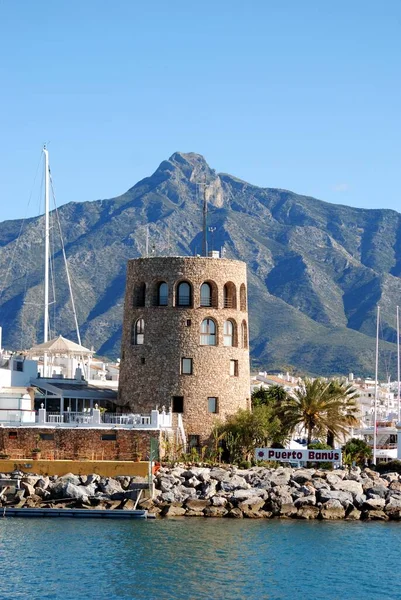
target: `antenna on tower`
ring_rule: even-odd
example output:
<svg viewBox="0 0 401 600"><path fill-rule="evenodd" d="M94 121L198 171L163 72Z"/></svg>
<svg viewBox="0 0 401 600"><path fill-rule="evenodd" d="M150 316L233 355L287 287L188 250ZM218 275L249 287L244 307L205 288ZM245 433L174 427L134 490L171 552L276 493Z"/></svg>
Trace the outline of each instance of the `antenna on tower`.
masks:
<svg viewBox="0 0 401 600"><path fill-rule="evenodd" d="M207 257L208 255L208 250L207 227L207 217L208 209L207 205L206 186L206 173L204 174L203 193L203 246L202 248L203 256Z"/></svg>
<svg viewBox="0 0 401 600"><path fill-rule="evenodd" d="M145 252L145 256L148 257L149 255L149 226L147 226L146 229L146 235Z"/></svg>

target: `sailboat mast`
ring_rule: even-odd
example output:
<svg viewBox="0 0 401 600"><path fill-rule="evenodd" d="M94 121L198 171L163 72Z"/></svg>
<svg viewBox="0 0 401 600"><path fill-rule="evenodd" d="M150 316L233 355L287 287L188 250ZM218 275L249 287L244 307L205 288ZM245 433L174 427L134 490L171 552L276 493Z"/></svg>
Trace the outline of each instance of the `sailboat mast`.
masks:
<svg viewBox="0 0 401 600"><path fill-rule="evenodd" d="M44 167L45 171L44 175L45 181L45 271L44 294L44 331L43 340L45 344L48 340L49 320L49 228L49 159L47 147L43 146L43 151L45 159L45 163ZM45 378L47 375L47 354L45 351L44 356L44 367L43 374Z"/></svg>
<svg viewBox="0 0 401 600"><path fill-rule="evenodd" d="M377 412L378 390L378 361L379 339L379 329L380 311L380 307L378 304L377 309L377 317L376 340L376 349L375 372L375 385L374 408L374 421L373 444L373 464L376 465L376 459L377 437Z"/></svg>
<svg viewBox="0 0 401 600"><path fill-rule="evenodd" d="M397 395L398 417L398 424L400 421L401 417L400 410L401 412L400 405L400 341L399 318L399 306L397 306Z"/></svg>
<svg viewBox="0 0 401 600"><path fill-rule="evenodd" d="M207 206L206 185L206 175L205 177L205 181L203 187L203 193L204 191L203 198L203 249L202 247L203 252L203 256L207 257L208 255L208 251L207 228L207 214L208 210Z"/></svg>

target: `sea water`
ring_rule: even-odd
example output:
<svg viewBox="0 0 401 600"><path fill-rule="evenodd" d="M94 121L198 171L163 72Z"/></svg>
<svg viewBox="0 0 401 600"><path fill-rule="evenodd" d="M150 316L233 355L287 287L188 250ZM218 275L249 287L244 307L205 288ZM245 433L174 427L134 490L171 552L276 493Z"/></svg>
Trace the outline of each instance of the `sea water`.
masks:
<svg viewBox="0 0 401 600"><path fill-rule="evenodd" d="M189 518L147 521L84 520L72 519L29 519L8 518L0 520L0 600L23 599L78 599L141 599L280 600L292 599L331 600L401 600L401 523L355 522L308 522L288 520L242 520Z"/></svg>

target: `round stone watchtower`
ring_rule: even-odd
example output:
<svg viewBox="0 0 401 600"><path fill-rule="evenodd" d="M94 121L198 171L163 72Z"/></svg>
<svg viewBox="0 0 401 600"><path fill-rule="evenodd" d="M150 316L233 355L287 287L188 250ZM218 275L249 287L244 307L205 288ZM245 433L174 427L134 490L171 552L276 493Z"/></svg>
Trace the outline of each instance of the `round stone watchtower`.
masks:
<svg viewBox="0 0 401 600"><path fill-rule="evenodd" d="M194 257L154 257L129 260L128 267L125 300L119 387L119 401L136 411L148 412L156 407L172 408L173 413L181 413L186 436L190 446L195 446L209 437L216 419L222 419L242 408L249 408L250 386L246 266L244 262L218 258Z"/></svg>

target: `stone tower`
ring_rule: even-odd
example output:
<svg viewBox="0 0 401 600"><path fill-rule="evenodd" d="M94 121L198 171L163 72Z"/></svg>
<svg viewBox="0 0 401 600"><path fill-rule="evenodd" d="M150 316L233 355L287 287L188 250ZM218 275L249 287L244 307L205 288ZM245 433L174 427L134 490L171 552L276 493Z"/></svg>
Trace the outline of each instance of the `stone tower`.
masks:
<svg viewBox="0 0 401 600"><path fill-rule="evenodd" d="M181 413L188 444L195 446L209 437L216 419L222 420L239 409L249 407L250 388L246 264L240 261L211 257L153 257L134 259L128 262L123 326L119 389L119 401L137 412L148 412L156 407L172 408L173 413Z"/></svg>

